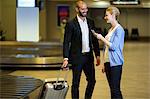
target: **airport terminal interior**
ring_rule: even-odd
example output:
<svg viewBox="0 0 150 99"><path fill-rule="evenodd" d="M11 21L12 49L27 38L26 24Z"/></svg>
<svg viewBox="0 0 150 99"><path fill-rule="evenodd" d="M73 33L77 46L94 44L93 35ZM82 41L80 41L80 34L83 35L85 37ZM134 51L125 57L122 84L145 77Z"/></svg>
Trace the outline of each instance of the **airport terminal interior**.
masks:
<svg viewBox="0 0 150 99"><path fill-rule="evenodd" d="M69 89L66 95L66 99L71 99L71 95L72 73L71 65L69 63L69 71L60 71L63 60L63 39L65 22L70 20L76 15L74 11L75 4L76 0L30 0L30 2L26 2L29 0L0 0L0 99L42 99L44 89L43 88L45 80L49 80L56 79L60 72L60 77L61 79L65 77L65 79L69 86ZM111 5L115 6L119 8L121 12L119 19L120 24L124 27L125 33L125 40L123 52L124 56L124 60L121 84L121 88L124 99L150 99L150 0L85 0L88 6L88 16L94 20L96 28L96 31L104 35L107 33L109 26L104 20L104 13L106 8ZM110 99L110 92L105 74L101 72L101 63L99 67L95 65L96 77L96 83L92 98L93 99ZM86 78L83 72L81 76L80 89L80 99L84 99L84 95L86 86ZM103 42L99 41L100 49L100 56L102 60ZM93 63L96 64L96 59ZM113 3L117 2L117 4Z"/></svg>

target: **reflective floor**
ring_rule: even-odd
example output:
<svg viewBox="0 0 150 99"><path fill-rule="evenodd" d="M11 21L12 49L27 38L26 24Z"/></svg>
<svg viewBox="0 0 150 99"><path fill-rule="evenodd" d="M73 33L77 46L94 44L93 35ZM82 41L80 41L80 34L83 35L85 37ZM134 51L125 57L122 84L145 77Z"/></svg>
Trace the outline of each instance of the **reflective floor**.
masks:
<svg viewBox="0 0 150 99"><path fill-rule="evenodd" d="M140 42L127 42L126 41L124 50L125 62L123 69L122 81L121 86L124 99L150 99L150 43ZM110 95L108 86L105 75L101 73L101 70L100 65L99 67L95 67L96 69L96 80L97 80L93 95L93 99L110 99ZM53 78L57 77L58 73L59 70L18 70L14 71L11 72L7 71L3 73L19 76L30 76L44 80L45 79L49 78ZM84 95L86 84L84 73L82 73L81 81L80 86L80 99L84 99ZM70 69L67 80L70 87L66 97L66 99L71 99L71 85L72 73ZM62 72L62 78L63 76L65 72Z"/></svg>

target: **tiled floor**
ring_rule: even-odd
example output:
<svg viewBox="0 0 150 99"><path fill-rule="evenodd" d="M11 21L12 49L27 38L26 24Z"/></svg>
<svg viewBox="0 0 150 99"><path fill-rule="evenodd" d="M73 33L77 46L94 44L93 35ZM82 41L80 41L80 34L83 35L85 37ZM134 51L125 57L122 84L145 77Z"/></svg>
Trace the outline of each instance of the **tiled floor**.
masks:
<svg viewBox="0 0 150 99"><path fill-rule="evenodd" d="M126 41L124 50L125 62L123 69L122 81L121 85L124 98L125 99L150 99L150 43L136 42L127 42ZM108 85L106 79L105 74L102 74L101 71L100 67L96 67L96 80L97 80L93 95L93 99L110 99L110 97ZM10 73L11 75L24 76L30 76L41 79L52 78L56 77L58 73L58 70L18 70L11 73ZM80 89L80 99L83 99L86 85L85 77L83 73L81 80ZM68 75L68 79L67 80L70 86L71 86L71 82L72 76L71 70L70 70ZM71 88L72 87L70 87L66 97L66 99L71 99L71 91L70 93ZM65 72L61 73L64 74Z"/></svg>

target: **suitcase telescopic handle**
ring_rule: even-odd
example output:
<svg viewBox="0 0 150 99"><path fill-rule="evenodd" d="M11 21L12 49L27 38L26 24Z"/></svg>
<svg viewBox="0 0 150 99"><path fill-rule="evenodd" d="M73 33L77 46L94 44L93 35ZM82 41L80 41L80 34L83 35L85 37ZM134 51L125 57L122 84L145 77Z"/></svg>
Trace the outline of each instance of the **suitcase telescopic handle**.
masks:
<svg viewBox="0 0 150 99"><path fill-rule="evenodd" d="M57 77L55 89L57 87L60 76L61 72L64 71L66 71L65 75L64 76L64 80L62 84L63 85L64 85L68 75L69 69L69 67L68 67L66 68L65 69L65 70L63 69L65 68L61 68L59 72Z"/></svg>

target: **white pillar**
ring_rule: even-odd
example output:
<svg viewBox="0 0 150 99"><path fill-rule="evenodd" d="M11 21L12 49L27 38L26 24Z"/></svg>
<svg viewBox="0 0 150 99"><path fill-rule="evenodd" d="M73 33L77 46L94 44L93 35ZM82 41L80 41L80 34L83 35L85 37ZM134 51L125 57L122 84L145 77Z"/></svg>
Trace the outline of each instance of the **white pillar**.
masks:
<svg viewBox="0 0 150 99"><path fill-rule="evenodd" d="M27 41L31 42L29 41L38 42L39 40L39 8L37 7L18 7L17 10L17 16L16 14L17 18L17 41Z"/></svg>

